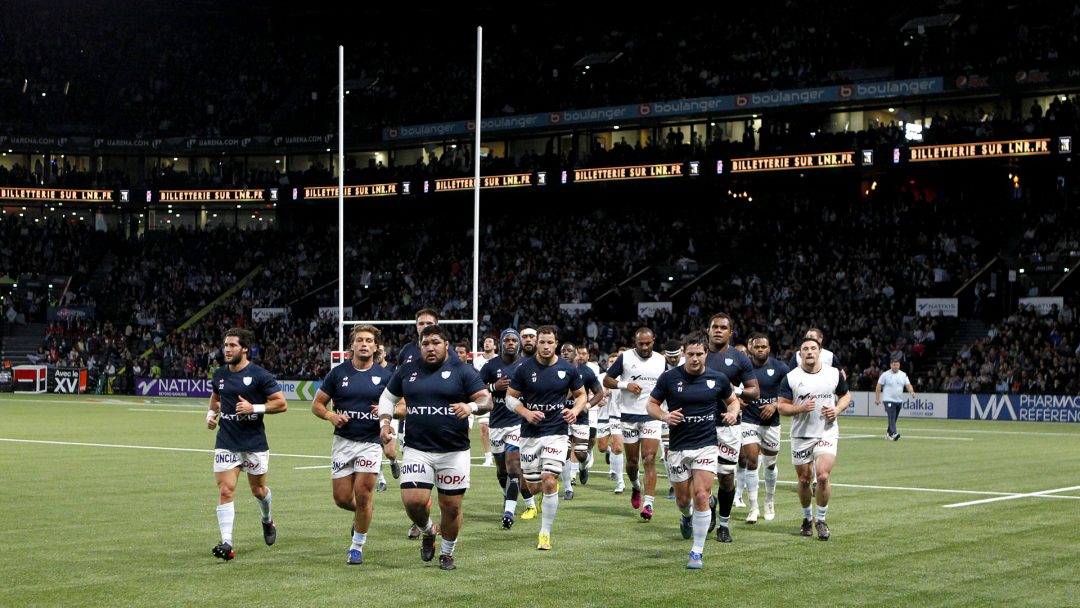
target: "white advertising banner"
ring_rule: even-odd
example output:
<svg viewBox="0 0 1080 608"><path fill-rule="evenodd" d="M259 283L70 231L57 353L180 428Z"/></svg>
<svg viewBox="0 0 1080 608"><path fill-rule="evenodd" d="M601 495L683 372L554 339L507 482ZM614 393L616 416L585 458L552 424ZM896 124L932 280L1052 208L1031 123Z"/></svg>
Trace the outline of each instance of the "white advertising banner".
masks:
<svg viewBox="0 0 1080 608"><path fill-rule="evenodd" d="M1060 312L1064 304L1063 297L1058 297L1027 297L1019 298L1019 304L1021 308L1025 308L1029 306L1033 307L1039 315L1046 315L1051 312L1052 306L1056 305Z"/></svg>
<svg viewBox="0 0 1080 608"><path fill-rule="evenodd" d="M671 314L672 310L672 302L668 301L669 302L639 302L637 305L637 310L639 318L652 318L658 310L664 310Z"/></svg>
<svg viewBox="0 0 1080 608"><path fill-rule="evenodd" d="M916 298L916 314L921 317L932 316L941 316L958 317L958 298Z"/></svg>

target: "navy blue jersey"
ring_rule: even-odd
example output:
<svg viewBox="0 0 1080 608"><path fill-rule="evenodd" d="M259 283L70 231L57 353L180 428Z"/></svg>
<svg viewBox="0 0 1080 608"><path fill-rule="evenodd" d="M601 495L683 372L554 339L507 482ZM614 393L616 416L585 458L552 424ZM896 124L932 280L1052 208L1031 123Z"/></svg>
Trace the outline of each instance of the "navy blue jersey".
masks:
<svg viewBox="0 0 1080 608"><path fill-rule="evenodd" d="M492 409L489 420L489 428L503 428L521 425L522 419L519 414L506 410L505 403L506 390L492 392ZM490 385L503 378L511 378L514 372L524 359L519 357L510 363L506 363L500 355L488 361L480 371L481 380L486 384Z"/></svg>
<svg viewBox="0 0 1080 608"><path fill-rule="evenodd" d="M760 398L747 402L743 411L743 420L748 423L757 425L778 426L780 422L780 416L777 411L769 420L762 420L761 415L762 406L776 402L779 395L781 382L790 370L784 363L771 356L762 367L754 366L754 373L758 381L760 389Z"/></svg>
<svg viewBox="0 0 1080 608"><path fill-rule="evenodd" d="M246 367L237 372L231 372L226 364L215 370L211 384L213 393L219 397L221 415L216 439L215 448L239 452L260 452L269 450L266 438L263 418L265 414L236 414L236 406L241 395L252 404L266 403L270 396L282 390L273 375L263 368L250 362Z"/></svg>
<svg viewBox="0 0 1080 608"><path fill-rule="evenodd" d="M603 391L603 387L592 369L586 364L580 364L576 368L580 375L587 394L596 394ZM578 416L575 422L578 425L585 425L589 424L589 411L587 407ZM574 399L568 396L568 407L572 408L574 405Z"/></svg>
<svg viewBox="0 0 1080 608"><path fill-rule="evenodd" d="M404 446L427 452L445 453L470 449L468 418L458 418L450 406L454 403L469 403L472 395L484 390L484 385L475 369L459 360L446 358L439 366L430 366L415 361L400 365L391 378L387 387L392 394L404 397L406 402L406 431Z"/></svg>
<svg viewBox="0 0 1080 608"><path fill-rule="evenodd" d="M357 442L381 443L379 436L380 429L377 411L373 413L372 406L377 404L392 375L390 371L378 365L374 365L366 371L357 370L349 359L335 367L326 375L319 390L327 394L333 401L333 411L349 418L348 423L343 427L335 429L334 434Z"/></svg>
<svg viewBox="0 0 1080 608"><path fill-rule="evenodd" d="M733 385L745 383L756 379L753 370L753 365L748 356L730 346L726 351L716 352L708 351L706 359L706 367L724 373ZM718 417L716 426L729 426Z"/></svg>
<svg viewBox="0 0 1080 608"><path fill-rule="evenodd" d="M510 387L521 393L521 400L529 410L545 412L545 419L538 424L521 423L520 437L538 437L552 435L566 435L568 431L567 424L561 414L568 406L568 393L583 386L581 375L575 367L561 358L557 358L554 364L547 366L540 364L534 356L525 360L517 369L511 378ZM569 408L574 407L571 400Z"/></svg>
<svg viewBox="0 0 1080 608"><path fill-rule="evenodd" d="M716 425L718 419L728 410L725 401L732 393L731 382L724 373L706 368L702 374L696 376L686 372L684 365L663 372L649 396L661 403L667 402L668 412L681 411L684 417L683 422L670 427L670 450L690 450L717 445Z"/></svg>

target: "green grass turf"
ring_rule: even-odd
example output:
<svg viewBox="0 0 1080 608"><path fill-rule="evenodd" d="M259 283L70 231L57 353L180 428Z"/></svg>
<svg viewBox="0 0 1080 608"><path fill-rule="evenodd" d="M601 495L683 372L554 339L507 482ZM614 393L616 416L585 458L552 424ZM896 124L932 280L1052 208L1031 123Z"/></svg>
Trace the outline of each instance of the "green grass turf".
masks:
<svg viewBox="0 0 1080 608"><path fill-rule="evenodd" d="M920 492L900 487L1011 493L1033 492L1080 485L1080 427L1064 424L901 420L902 441L883 441L884 418L845 419L829 514L833 537L828 543L797 536L800 515L790 462L781 455L776 521L744 525L745 509L735 509L734 544L721 545L710 536L702 572L684 569L690 543L678 535L676 506L665 499L667 480L660 479L655 520L645 524L629 506L629 493L615 497L601 456L588 486L578 486L575 501L561 503L553 533L553 552L535 550L539 520L517 522L511 532L500 529L501 499L493 468L474 466L454 573L419 560L419 542L405 539L409 525L395 487L378 495L363 566L344 565L351 515L332 504L328 469L295 469L328 464L331 427L310 415L307 403L293 402L290 412L269 418L267 425L273 455L269 477L280 540L271 548L262 543L257 508L243 481L237 491L236 560L227 564L209 555L218 535L214 510L217 500L209 453L0 441L0 606L523 606L694 606L721 603L743 606L1080 606L1074 571L1080 557L1080 490L1060 493L1070 498L1023 498L957 508L944 505L994 497L986 494ZM0 438L212 450L213 434L204 427L205 404L198 400L0 395Z"/></svg>

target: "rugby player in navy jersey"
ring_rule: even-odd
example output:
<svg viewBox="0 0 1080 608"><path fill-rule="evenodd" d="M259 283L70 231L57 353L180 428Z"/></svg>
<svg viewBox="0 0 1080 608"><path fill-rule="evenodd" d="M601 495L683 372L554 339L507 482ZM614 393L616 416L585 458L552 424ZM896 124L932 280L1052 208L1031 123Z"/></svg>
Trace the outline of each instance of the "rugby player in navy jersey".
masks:
<svg viewBox="0 0 1080 608"><path fill-rule="evenodd" d="M768 337L761 333L753 333L748 340L751 361L759 383L760 395L758 399L748 400L743 411L741 458L745 458L747 471L745 478L749 508L746 523L755 524L759 515L758 500L759 473L765 480L766 492L764 515L765 520L770 521L775 517L774 501L777 475L776 470L777 455L780 443L780 416L776 409L776 402L779 395L781 381L790 370L787 365L771 356L771 345Z"/></svg>
<svg viewBox="0 0 1080 608"><path fill-rule="evenodd" d="M518 493L525 500L525 509L522 519L533 519L536 515L535 503L532 494L522 483L520 460L520 431L521 417L505 409L505 397L512 375L523 360L519 357L520 337L515 329L509 328L500 333L500 354L487 362L480 371L481 380L486 384L492 399L492 407L490 415L489 442L488 448L493 455L497 471L497 479L504 492L504 510L502 525L504 529L510 529L514 522Z"/></svg>
<svg viewBox="0 0 1080 608"><path fill-rule="evenodd" d="M390 380L391 372L374 362L381 331L371 325L357 325L351 331L351 358L335 367L326 375L312 402L312 413L318 418L329 421L333 428L331 479L334 502L341 508L353 512L352 542L348 552L346 563L351 565L363 563L362 553L372 516L372 495L383 454L377 410L378 399Z"/></svg>
<svg viewBox="0 0 1080 608"><path fill-rule="evenodd" d="M520 331L521 339L521 355L524 360L536 356L538 335L536 329L530 327L526 327Z"/></svg>
<svg viewBox="0 0 1080 608"><path fill-rule="evenodd" d="M419 346L421 333L425 327L437 324L440 319L438 312L430 308L421 308L415 314L415 325L418 337L416 342L411 342L402 347L398 354L396 361L396 367L406 363L422 360ZM418 539L421 535L421 529L413 523L408 532L408 539ZM400 439L404 442L405 432L405 420L399 420L398 431L401 435ZM455 349L449 349L449 358L458 359ZM388 443L387 445L388 452L393 449Z"/></svg>
<svg viewBox="0 0 1080 608"><path fill-rule="evenodd" d="M543 490L541 513L541 526L536 547L540 550L551 550L551 530L557 511L559 498L557 477L562 471L568 455L568 427L588 405L581 377L574 366L557 356L558 335L555 326L544 325L537 329L537 347L535 356L526 360L515 370L506 393L506 407L518 413L524 421L521 427L521 461L526 482L533 493ZM572 394L573 402L567 399Z"/></svg>
<svg viewBox="0 0 1080 608"><path fill-rule="evenodd" d="M597 363L590 361L590 352L587 346L578 346L576 350L576 365L585 366L589 368L600 383L601 391L600 399L595 406L591 406L588 411L589 428L589 438L586 448L586 459L584 463L580 463L578 473L583 484L587 483L589 475L594 459L593 450L596 445L599 428L600 409L605 405L609 390L603 389L599 366Z"/></svg>
<svg viewBox="0 0 1080 608"><path fill-rule="evenodd" d="M753 367L748 357L730 345L733 332L733 321L727 313L717 313L710 318L709 333L710 342L706 362L706 367L724 373L732 382L736 396L745 401L757 399L760 394L758 382L753 373ZM719 486L716 504L718 514L717 539L721 542L732 542L729 526L730 516L735 494L735 471L738 463L741 444L741 433L738 422L731 424L719 417L716 422L717 439L720 451L718 472Z"/></svg>
<svg viewBox="0 0 1080 608"><path fill-rule="evenodd" d="M680 530L684 538L694 537L687 568L699 570L702 566L702 557L711 519L710 502L712 484L716 474L719 450L715 435L715 419L723 418L733 425L739 413L739 400L734 396L730 381L723 373L706 368L706 338L700 334L688 337L684 346L685 363L662 373L650 395L647 407L650 416L670 426L669 468L676 495L675 501L681 513ZM661 407L666 402L667 412Z"/></svg>
<svg viewBox="0 0 1080 608"><path fill-rule="evenodd" d="M435 529L430 517L431 488L437 488L441 516L440 527L442 537L439 564L442 570L453 570L455 566L453 554L462 522L462 500L470 482L469 416L490 407L489 394L475 369L469 364L449 357L449 343L445 330L436 324L422 329L420 345L422 360L402 364L397 368L380 398L379 409L382 442L387 443L395 439L391 421L397 403L405 398L405 419L408 430L405 438L401 464L401 494L406 513L422 532L421 559L429 562L435 554Z"/></svg>
<svg viewBox="0 0 1080 608"><path fill-rule="evenodd" d="M664 357L653 349L655 339L654 332L645 326L635 331L635 348L622 353L608 371L603 383L606 388L620 390L619 403L627 472L632 485L631 505L635 510L641 508L640 516L647 521L652 519L656 481L656 468L655 461L662 434L662 423L652 419L647 412L648 397L658 378L665 370L666 365ZM639 467L644 469L644 504L642 504L642 488L639 477Z"/></svg>
<svg viewBox="0 0 1080 608"><path fill-rule="evenodd" d="M570 457L563 469L562 477L565 488L563 500L572 500L574 496L573 486L574 476L582 472L582 483L586 484L588 480L588 469L581 470L581 466L587 461L590 435L589 417L591 408L598 404L604 397L603 388L592 369L583 363L578 364L578 351L572 343L564 343L560 349L560 353L563 359L575 367L582 379L584 388L589 399L587 407L569 426L571 445Z"/></svg>
<svg viewBox="0 0 1080 608"><path fill-rule="evenodd" d="M264 416L287 411L287 401L275 378L263 368L250 362L248 358L254 335L249 329L231 328L225 334L223 348L225 364L215 370L211 383L212 390L206 421L208 430L218 429L215 445L214 472L219 494L217 513L221 542L212 549L212 555L227 561L234 558L232 533L235 515L234 496L241 468L246 472L250 488L257 501L261 515L264 540L267 545L274 545L277 533L271 510L271 490L266 484L269 460L269 449L265 433Z"/></svg>

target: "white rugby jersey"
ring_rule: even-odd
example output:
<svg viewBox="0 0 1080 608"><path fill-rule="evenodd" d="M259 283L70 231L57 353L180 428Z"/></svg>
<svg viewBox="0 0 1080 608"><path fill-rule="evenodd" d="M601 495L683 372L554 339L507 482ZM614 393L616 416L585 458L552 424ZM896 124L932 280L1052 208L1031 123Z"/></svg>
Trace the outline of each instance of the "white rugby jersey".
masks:
<svg viewBox="0 0 1080 608"><path fill-rule="evenodd" d="M823 436L826 431L838 430L837 421L828 422L821 410L827 406L835 406L839 397L848 392L847 385L837 368L823 365L817 373L807 372L800 367L791 370L781 382L780 395L796 405L802 405L812 398L816 399L814 411L801 413L792 417L790 436L800 438L818 438Z"/></svg>
<svg viewBox="0 0 1080 608"><path fill-rule="evenodd" d="M641 387L641 393L636 396L628 390L620 390L619 408L625 422L628 415L633 417L648 416L647 405L650 394L660 376L666 370L666 362L663 356L653 351L648 359L642 359L633 348L623 352L609 371L609 375L618 372L617 380L621 382L635 383Z"/></svg>
<svg viewBox="0 0 1080 608"><path fill-rule="evenodd" d="M877 384L882 387L882 401L891 402L904 402L903 394L906 387L910 382L908 377L905 372L899 370L894 373L891 369L882 373L879 377Z"/></svg>
<svg viewBox="0 0 1080 608"><path fill-rule="evenodd" d="M607 398L599 409L598 415L600 420L606 420L612 417L617 418L621 417L618 403L620 390L616 389L610 389ZM602 385L606 375L606 371L598 376Z"/></svg>

